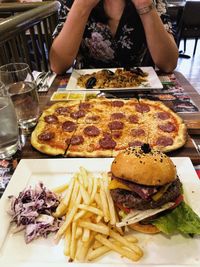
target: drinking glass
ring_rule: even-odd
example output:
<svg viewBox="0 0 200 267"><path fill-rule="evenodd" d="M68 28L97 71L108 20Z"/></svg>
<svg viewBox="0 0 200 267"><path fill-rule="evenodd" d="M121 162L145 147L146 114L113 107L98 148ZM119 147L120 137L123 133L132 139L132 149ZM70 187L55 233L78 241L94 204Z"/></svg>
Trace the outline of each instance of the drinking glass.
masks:
<svg viewBox="0 0 200 267"><path fill-rule="evenodd" d="M33 127L36 123L39 116L39 104L37 91L37 87L30 69L27 63L10 63L0 67L0 80L5 84L7 91L8 91L14 105L16 111L19 127L22 129L29 129Z"/></svg>
<svg viewBox="0 0 200 267"><path fill-rule="evenodd" d="M0 120L1 124L0 129L0 159L2 159L7 158L11 156L17 151L18 145L18 139L19 135L18 128L17 118L13 104L7 91L4 84L0 81Z"/></svg>

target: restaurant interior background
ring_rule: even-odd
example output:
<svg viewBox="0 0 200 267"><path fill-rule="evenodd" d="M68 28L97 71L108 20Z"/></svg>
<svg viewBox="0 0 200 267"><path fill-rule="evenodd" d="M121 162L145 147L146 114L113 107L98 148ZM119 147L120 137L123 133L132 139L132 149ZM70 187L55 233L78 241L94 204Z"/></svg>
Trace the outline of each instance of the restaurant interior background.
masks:
<svg viewBox="0 0 200 267"><path fill-rule="evenodd" d="M195 42L195 38L187 38L186 45L186 50L184 53L184 40L182 39L180 40L179 49L181 52L178 63L176 70L181 72L190 82L200 94L200 82L198 78L200 71L200 46L197 41L196 52L193 56ZM176 32L177 30L177 19L180 23L180 17L186 2L185 0L168 0L168 11L172 19L174 26ZM17 8L15 12L8 12L8 9L12 10L12 6L14 6L16 2L24 3L29 4L36 2L36 4L43 1L41 0L22 0L18 1L12 0L0 0L0 20L4 19L9 16L14 14L18 14ZM196 27L196 33L199 39L200 35L200 21ZM26 9L19 11L20 12L24 12L31 7L27 7ZM181 56L184 54L188 56L185 57ZM2 27L0 25L0 33ZM195 0L194 0L194 2L200 2ZM1 40L0 44L3 42ZM5 8L2 6L5 5Z"/></svg>

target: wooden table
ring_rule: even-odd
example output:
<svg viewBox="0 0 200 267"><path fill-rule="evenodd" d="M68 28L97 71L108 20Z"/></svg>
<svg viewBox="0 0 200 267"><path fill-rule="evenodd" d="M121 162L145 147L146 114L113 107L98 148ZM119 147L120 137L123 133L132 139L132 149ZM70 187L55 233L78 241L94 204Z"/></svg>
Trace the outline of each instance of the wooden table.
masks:
<svg viewBox="0 0 200 267"><path fill-rule="evenodd" d="M180 115L185 121L188 126L188 131L195 140L196 142L200 144L200 112L193 113L180 113ZM195 148L190 136L188 134L188 140L185 146L175 151L169 153L169 156L178 157L190 157L194 165L195 164L200 164L200 155ZM22 151L18 152L17 157L20 158L52 158L52 156L45 155L39 152L32 147L30 143L30 136L26 136L22 135L22 142L24 145ZM188 94L198 107L200 111L200 97L193 87L189 83L184 77L181 73L175 72L175 75L179 82ZM53 103L50 100L51 95L57 90L60 81L62 77L57 77L55 80L48 93L40 93L39 96L41 112L46 107L47 107ZM168 101L168 102L170 106L170 102Z"/></svg>

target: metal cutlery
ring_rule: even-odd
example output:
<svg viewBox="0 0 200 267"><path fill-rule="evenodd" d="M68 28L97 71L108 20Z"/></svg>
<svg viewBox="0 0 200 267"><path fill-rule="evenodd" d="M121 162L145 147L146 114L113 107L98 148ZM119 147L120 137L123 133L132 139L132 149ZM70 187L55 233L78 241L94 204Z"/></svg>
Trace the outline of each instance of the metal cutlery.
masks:
<svg viewBox="0 0 200 267"><path fill-rule="evenodd" d="M37 84L38 90L38 92L46 92L48 91L49 87L48 81L51 76L52 74L53 76L53 73L50 69L49 71L45 73Z"/></svg>
<svg viewBox="0 0 200 267"><path fill-rule="evenodd" d="M113 94L105 92L100 92L95 96L98 98L104 97L109 98L115 98L117 97L113 95Z"/></svg>
<svg viewBox="0 0 200 267"><path fill-rule="evenodd" d="M37 77L35 79L36 85L38 85L42 78L45 76L46 72L41 72L41 74L40 72L38 76L37 74Z"/></svg>
<svg viewBox="0 0 200 267"><path fill-rule="evenodd" d="M191 138L191 140L198 154L200 155L200 145L195 142L194 139Z"/></svg>

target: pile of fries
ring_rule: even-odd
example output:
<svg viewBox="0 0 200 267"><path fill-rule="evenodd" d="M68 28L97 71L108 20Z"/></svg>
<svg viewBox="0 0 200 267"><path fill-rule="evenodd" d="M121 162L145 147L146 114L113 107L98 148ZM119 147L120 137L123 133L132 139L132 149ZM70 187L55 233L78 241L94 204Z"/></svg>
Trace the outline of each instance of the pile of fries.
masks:
<svg viewBox="0 0 200 267"><path fill-rule="evenodd" d="M75 261L86 262L93 261L110 251L118 252L123 257L125 257L133 261L137 261L142 257L143 253L140 247L136 245L137 239L132 235L125 235L121 228L116 227L116 222L118 222L118 218L108 187L110 178L107 173L102 173L100 177L95 177L81 166L80 171L74 175L69 184L58 187L53 190L56 193L61 195L61 201L54 214L55 217L59 218L65 216L64 222L61 226L56 235L56 239L57 243L61 238L64 238L64 254L69 257L69 261Z"/></svg>

